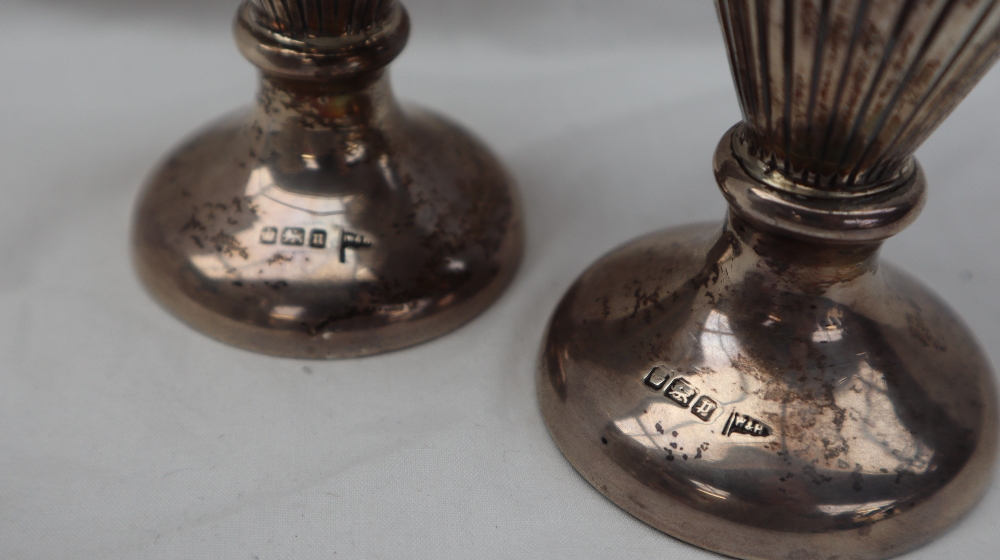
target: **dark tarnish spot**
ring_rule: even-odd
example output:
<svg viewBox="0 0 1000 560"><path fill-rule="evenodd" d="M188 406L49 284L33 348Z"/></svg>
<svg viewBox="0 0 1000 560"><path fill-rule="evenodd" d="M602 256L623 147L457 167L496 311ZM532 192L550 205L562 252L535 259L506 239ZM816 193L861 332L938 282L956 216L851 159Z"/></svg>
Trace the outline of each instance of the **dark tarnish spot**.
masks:
<svg viewBox="0 0 1000 560"><path fill-rule="evenodd" d="M199 231L203 232L206 231L206 228L198 218L198 211L196 207L188 221L184 224L180 230L180 234L190 230L195 231Z"/></svg>
<svg viewBox="0 0 1000 560"><path fill-rule="evenodd" d="M602 306L602 311L603 319L607 320L611 316L610 299L610 295L604 295L597 300Z"/></svg>
<svg viewBox="0 0 1000 560"><path fill-rule="evenodd" d="M826 476L819 473L816 468L812 465L807 465L803 467L802 472L812 480L812 482L818 486L833 481L832 477Z"/></svg>
<svg viewBox="0 0 1000 560"><path fill-rule="evenodd" d="M841 438L837 445L826 438L821 438L820 442L823 444L824 450L824 458L831 460L847 454L849 450L849 446L843 438Z"/></svg>
<svg viewBox="0 0 1000 560"><path fill-rule="evenodd" d="M837 428L839 432L843 427L844 422L846 418L846 409L834 406L833 405L834 412L834 416L833 423ZM830 386L830 397L831 401L834 397L833 396L834 387Z"/></svg>
<svg viewBox="0 0 1000 560"><path fill-rule="evenodd" d="M898 485L903 481L905 477L910 476L915 478L916 474L910 471L906 470L897 471L897 475L895 479L894 483Z"/></svg>
<svg viewBox="0 0 1000 560"><path fill-rule="evenodd" d="M863 489L863 476L860 472L856 471L851 473L851 477L853 482L852 487L855 492L861 492Z"/></svg>
<svg viewBox="0 0 1000 560"><path fill-rule="evenodd" d="M231 257L238 255L247 261L249 258L249 251L235 238L221 230L218 234L212 237L211 240L215 245L217 251Z"/></svg>
<svg viewBox="0 0 1000 560"><path fill-rule="evenodd" d="M937 340L924 320L919 314L907 314L908 327L911 335L919 341L924 347L928 348L932 347L939 351L944 352L948 349L945 344Z"/></svg>
<svg viewBox="0 0 1000 560"><path fill-rule="evenodd" d="M650 293L643 292L641 287L636 287L633 294L635 299L633 311L630 318L634 318L644 309L651 306L660 311L666 310L661 303L660 292L661 288L658 287ZM650 321L647 318L647 323Z"/></svg>
<svg viewBox="0 0 1000 560"><path fill-rule="evenodd" d="M285 255L281 253L276 253L266 262L270 266L285 262L292 262L294 258Z"/></svg>
<svg viewBox="0 0 1000 560"><path fill-rule="evenodd" d="M317 335L331 325L343 321L359 317L369 317L377 313L379 309L374 306L368 306L354 307L346 308L340 311L329 314L324 320L315 325L310 325L303 323L303 327L313 336Z"/></svg>

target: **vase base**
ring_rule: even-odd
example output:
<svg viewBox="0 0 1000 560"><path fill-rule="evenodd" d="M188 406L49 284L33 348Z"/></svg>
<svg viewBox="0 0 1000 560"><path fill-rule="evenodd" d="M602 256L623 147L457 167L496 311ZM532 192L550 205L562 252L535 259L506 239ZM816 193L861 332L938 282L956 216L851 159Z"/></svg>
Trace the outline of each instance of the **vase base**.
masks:
<svg viewBox="0 0 1000 560"><path fill-rule="evenodd" d="M499 297L516 272L523 248L520 202L508 174L486 148L460 128L422 110L400 115L384 135L366 128L360 141L354 131L301 130L282 124L268 137L260 111L248 111L219 123L180 149L156 174L138 204L133 235L134 259L141 279L165 307L201 332L235 346L277 356L308 359L359 357L400 349L438 337L471 320Z"/></svg>
<svg viewBox="0 0 1000 560"><path fill-rule="evenodd" d="M786 267L781 250L796 251L808 245L757 234L744 224L731 221L724 228L702 225L663 231L627 244L597 262L571 288L553 315L536 383L543 415L557 445L583 477L621 508L656 528L691 544L738 558L883 559L914 549L947 529L976 503L992 473L997 443L997 404L990 366L965 326L925 288L892 267L877 264L877 247L866 265L834 267L836 278L810 276L808 266ZM835 256L850 250L827 248Z"/></svg>

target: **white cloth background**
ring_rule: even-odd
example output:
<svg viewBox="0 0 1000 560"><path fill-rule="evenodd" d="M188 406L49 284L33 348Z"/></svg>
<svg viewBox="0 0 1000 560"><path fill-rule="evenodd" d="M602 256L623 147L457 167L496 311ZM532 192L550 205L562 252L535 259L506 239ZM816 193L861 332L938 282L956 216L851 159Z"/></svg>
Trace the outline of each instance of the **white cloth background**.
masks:
<svg viewBox="0 0 1000 560"><path fill-rule="evenodd" d="M726 207L711 178L710 161L717 140L740 117L712 4L705 0L408 0L415 27L410 46L392 68L399 97L440 110L469 126L494 146L517 176L526 202L529 243L523 269L506 295L479 319L449 336L407 351L354 361L308 362L267 358L224 346L182 325L148 298L131 271L127 240L131 206L145 175L172 146L212 119L254 98L255 70L239 57L228 30L237 0L1 0L0 5L0 514L0 559L64 558L197 559L444 558L716 558L647 527L615 507L578 476L551 442L538 411L533 386L535 359L548 316L571 281L601 254L636 236L661 227L722 218ZM1000 225L1000 73L993 72L919 153L931 181L930 203L920 221L886 245L885 255L930 285L963 316L1000 365ZM907 559L996 558L1000 547L1000 482L958 527Z"/></svg>

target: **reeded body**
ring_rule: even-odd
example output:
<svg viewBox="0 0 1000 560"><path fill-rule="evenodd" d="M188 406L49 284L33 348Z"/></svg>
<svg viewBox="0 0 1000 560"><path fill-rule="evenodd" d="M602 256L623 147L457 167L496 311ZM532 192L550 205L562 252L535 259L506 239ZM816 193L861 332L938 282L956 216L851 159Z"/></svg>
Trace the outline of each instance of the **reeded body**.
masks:
<svg viewBox="0 0 1000 560"><path fill-rule="evenodd" d="M914 221L926 200L926 179L912 153L988 69L1000 49L1000 2L965 2L717 0L745 119L722 140L714 158L715 177L731 208L724 226L695 226L656 233L621 247L597 262L574 284L553 314L536 384L543 415L558 446L584 477L619 506L658 529L693 544L741 559L874 560L902 554L939 535L972 508L990 482L998 446L998 405L991 366L962 322L919 283L877 259L882 243Z"/></svg>
<svg viewBox="0 0 1000 560"><path fill-rule="evenodd" d="M408 28L402 8L387 11L385 28L370 31L346 52L341 44L320 58L306 48L294 56L278 42L299 43L255 24L253 8L246 4L236 25L243 52L265 70L256 105L220 121L184 145L156 171L140 199L135 217L134 248L137 270L151 292L171 311L206 334L235 345L269 354L302 358L336 358L367 355L413 345L448 332L477 315L498 297L516 272L523 245L520 205L508 174L485 146L459 127L432 113L398 106L382 66L402 48Z"/></svg>

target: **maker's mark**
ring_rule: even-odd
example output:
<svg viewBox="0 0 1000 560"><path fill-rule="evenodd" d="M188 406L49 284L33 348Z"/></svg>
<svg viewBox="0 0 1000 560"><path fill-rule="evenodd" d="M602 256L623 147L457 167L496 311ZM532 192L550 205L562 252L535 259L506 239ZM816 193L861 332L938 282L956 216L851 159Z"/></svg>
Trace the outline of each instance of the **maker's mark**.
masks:
<svg viewBox="0 0 1000 560"><path fill-rule="evenodd" d="M757 437L769 437L772 433L771 429L762 422L751 417L741 414L737 412L733 412L729 418L723 430L723 435L730 436L735 433Z"/></svg>

